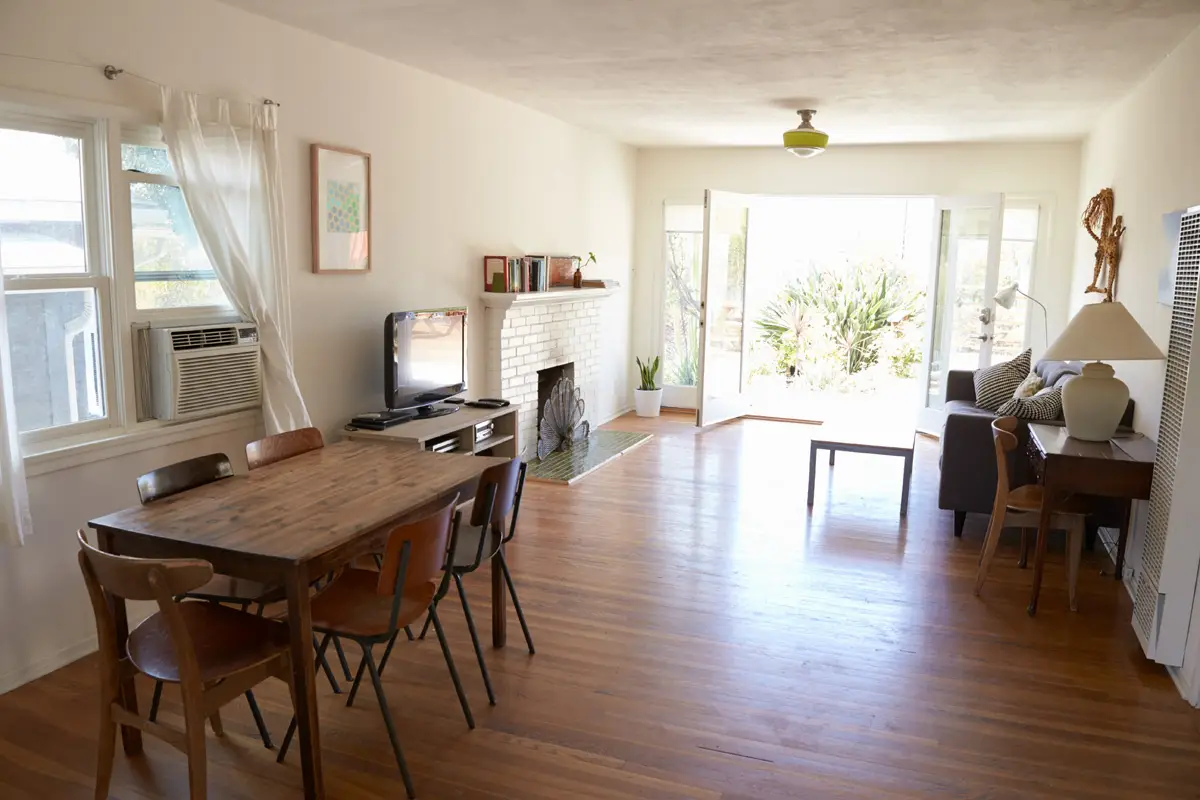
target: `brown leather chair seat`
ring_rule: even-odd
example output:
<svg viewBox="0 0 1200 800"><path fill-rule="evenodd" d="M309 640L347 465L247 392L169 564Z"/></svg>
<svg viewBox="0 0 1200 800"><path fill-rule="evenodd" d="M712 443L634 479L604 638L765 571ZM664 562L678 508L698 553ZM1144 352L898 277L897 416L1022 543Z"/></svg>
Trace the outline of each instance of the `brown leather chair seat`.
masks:
<svg viewBox="0 0 1200 800"><path fill-rule="evenodd" d="M281 648L286 648L289 643L288 627L284 623L251 615L209 602L179 602L178 610L194 647L202 683L207 683L277 657ZM178 660L167 620L163 614L154 614L138 626L128 637L128 653L133 664L143 673L159 681L179 682L180 676Z"/></svg>
<svg viewBox="0 0 1200 800"><path fill-rule="evenodd" d="M338 635L369 637L387 634L391 629L391 619L394 597L377 593L381 573L372 570L348 569L311 600L313 628L322 631L336 631ZM438 588L436 580L405 587L396 624L402 628L419 619L428 611Z"/></svg>

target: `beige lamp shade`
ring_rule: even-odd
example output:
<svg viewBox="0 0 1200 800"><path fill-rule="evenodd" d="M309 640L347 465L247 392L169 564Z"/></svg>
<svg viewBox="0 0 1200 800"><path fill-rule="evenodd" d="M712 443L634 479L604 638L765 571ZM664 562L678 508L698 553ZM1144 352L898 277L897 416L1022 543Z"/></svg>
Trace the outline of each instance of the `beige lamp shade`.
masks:
<svg viewBox="0 0 1200 800"><path fill-rule="evenodd" d="M1092 303L1082 307L1059 336L1043 354L1042 359L1066 361L1071 360L1096 361L1160 360L1166 357L1121 302Z"/></svg>

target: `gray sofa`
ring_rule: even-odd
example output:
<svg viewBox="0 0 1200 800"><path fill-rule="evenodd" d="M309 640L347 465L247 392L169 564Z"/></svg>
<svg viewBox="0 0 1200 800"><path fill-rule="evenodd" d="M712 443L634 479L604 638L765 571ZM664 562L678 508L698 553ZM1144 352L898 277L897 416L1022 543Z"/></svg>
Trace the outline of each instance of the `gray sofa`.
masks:
<svg viewBox="0 0 1200 800"><path fill-rule="evenodd" d="M940 476L938 498L939 508L954 511L954 535L961 537L967 513L991 514L997 479L995 453L990 425L997 415L976 405L973 371L950 371L946 387L945 422L941 437ZM1018 427L1019 447L1009 454L1009 477L1013 486L1031 483L1034 479L1027 451L1028 427L1023 421ZM1082 364L1076 362L1038 361L1033 370L1045 380L1047 386L1059 386L1080 372ZM1118 527L1123 523L1122 506L1115 501L1097 499L1091 529L1097 525ZM1134 405L1131 399L1121 422L1123 426L1131 426Z"/></svg>

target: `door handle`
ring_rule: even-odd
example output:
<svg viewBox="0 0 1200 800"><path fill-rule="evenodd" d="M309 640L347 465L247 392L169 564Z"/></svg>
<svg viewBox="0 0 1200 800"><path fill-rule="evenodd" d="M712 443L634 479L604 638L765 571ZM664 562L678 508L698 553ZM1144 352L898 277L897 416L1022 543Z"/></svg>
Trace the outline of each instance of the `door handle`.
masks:
<svg viewBox="0 0 1200 800"><path fill-rule="evenodd" d="M987 341L992 337L987 334L982 334L975 337L973 337L981 341Z"/></svg>

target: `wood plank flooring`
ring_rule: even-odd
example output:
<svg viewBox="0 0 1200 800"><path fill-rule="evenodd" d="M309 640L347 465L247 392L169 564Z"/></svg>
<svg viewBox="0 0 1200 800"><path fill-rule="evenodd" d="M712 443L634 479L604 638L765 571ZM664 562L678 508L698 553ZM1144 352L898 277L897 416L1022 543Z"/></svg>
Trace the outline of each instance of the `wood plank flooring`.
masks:
<svg viewBox="0 0 1200 800"><path fill-rule="evenodd" d="M1039 616L1024 615L1030 573L1016 568L1016 538L1005 540L981 599L970 594L985 520L972 518L962 541L953 538L951 514L936 509L937 445L919 441L908 521L898 521L901 460L844 453L832 469L819 459L816 503L810 515L805 505L808 426L746 420L697 435L686 418L671 416L653 422L624 417L611 427L654 432L656 438L572 487L529 484L510 561L538 648L536 657L525 652L513 618L507 650L487 650L499 705L488 708L459 607L448 598L442 615L480 727L466 729L436 642L399 643L384 679L420 798L771 800L785 798L1200 798L1200 738L1196 713L1181 700L1164 670L1145 661L1129 625L1131 607L1123 588L1100 574L1101 556L1085 553L1078 614L1068 612L1061 542L1052 542ZM88 658L0 698L0 798L91 798L96 721L95 664ZM373 693L367 688L350 710L321 682L320 709L329 797L355 800L404 797ZM258 742L244 703L225 710L226 739L208 739L212 798L271 800L301 795L297 752L281 767ZM133 799L186 797L184 757L148 738L145 758L117 756L113 797ZM291 714L284 687L271 682L257 692L268 724L279 740ZM477 620L488 620L488 579L485 572L467 580ZM179 722L178 696L168 689L161 717Z"/></svg>

